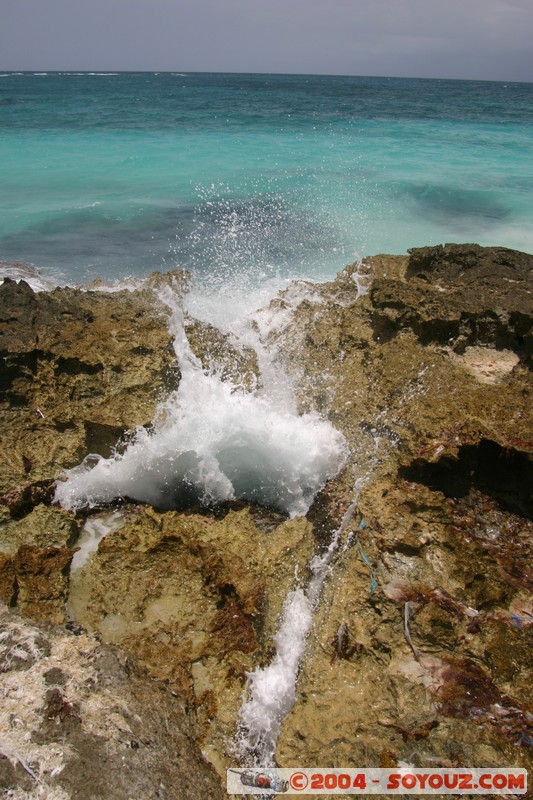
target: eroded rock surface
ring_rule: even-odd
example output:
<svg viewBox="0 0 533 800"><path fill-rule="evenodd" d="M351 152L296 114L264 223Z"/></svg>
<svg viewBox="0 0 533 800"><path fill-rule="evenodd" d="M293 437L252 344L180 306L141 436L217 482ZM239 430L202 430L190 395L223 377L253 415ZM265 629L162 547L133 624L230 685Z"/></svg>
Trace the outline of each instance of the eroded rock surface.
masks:
<svg viewBox="0 0 533 800"><path fill-rule="evenodd" d="M0 783L4 796L32 800L45 797L49 800L121 800L135 798L178 800L202 797L222 798L226 796L214 771L204 760L194 743L195 721L187 712L183 701L162 684L151 681L124 655L80 631L73 632L54 626L40 627L18 617L0 605L1 638L0 643Z"/></svg>
<svg viewBox="0 0 533 800"><path fill-rule="evenodd" d="M319 407L349 439L353 455L343 477L331 485L309 514L323 533L346 511L359 478L359 501L317 611L298 685L298 700L284 723L277 750L278 764L396 766L400 761L420 766L495 765L531 766L532 710L528 691L533 615L531 592L533 453L531 402L531 324L533 312L532 256L468 245L414 250L410 257L379 256L365 261L373 279L368 294L360 296L360 267L349 268L333 283L315 288L314 300L299 304L289 325L270 337L298 379L302 408ZM485 373L497 366L500 353L509 365L487 382ZM476 347L479 372L461 359Z"/></svg>
<svg viewBox="0 0 533 800"><path fill-rule="evenodd" d="M247 508L229 512L219 520L208 514L157 513L148 508L132 507L126 511L123 527L103 540L96 554L86 565L72 575L68 609L72 617L106 642L118 644L152 674L185 697L196 710L202 748L223 774L226 765L232 763L231 745L247 672L268 655L285 595L294 587L296 570L303 576L314 549L312 528L304 518L285 522L277 515L262 515Z"/></svg>
<svg viewBox="0 0 533 800"><path fill-rule="evenodd" d="M324 584L299 672L296 702L284 721L276 752L279 766L532 766L530 676L533 612L531 592L533 450L531 389L533 256L474 244L415 249L409 256L377 256L347 268L328 285L296 284L257 315L257 333L293 379L301 411L316 409L344 433L351 451L345 469L317 497L306 518L288 521L273 512L236 503L215 510L162 511L127 503L88 561L69 570L85 520L51 506L54 479L93 449L105 456L125 429L149 423L158 401L180 382L163 313L143 291L109 294L63 290L37 296L23 283L0 286L3 411L0 471L0 598L31 619L71 625L78 636L59 628L34 628L35 654L16 644L5 670L4 695L23 721L19 732L10 717L2 717L6 743L65 800L82 796L105 746L118 799L123 785L118 758L126 758L125 779L138 770L138 797L219 797L220 789L198 748L220 774L237 760L232 748L248 672L269 663L284 598L298 581L305 586L311 555L323 552L348 509L352 511ZM255 357L212 328L189 320L189 341L205 365L215 357L230 380L252 386L258 377ZM31 798L35 781L12 753L4 753L0 783ZM12 687L19 670L39 687L28 701ZM5 610L1 631L21 630L26 623ZM105 527L115 508L91 515ZM187 783L196 764L206 784ZM185 754L183 765L170 757L172 747ZM96 686L96 705L90 706L89 686ZM155 290L168 280L160 275L153 283ZM148 731L143 742L138 717Z"/></svg>
<svg viewBox="0 0 533 800"><path fill-rule="evenodd" d="M14 492L20 484L38 485L57 478L61 469L76 466L89 452L107 457L123 435L141 425L149 425L158 403L179 385L179 372L166 319L169 311L155 293L169 282L178 293L183 291L186 275L174 272L165 277L155 273L141 290L116 292L88 291L66 288L36 294L25 281L16 282L6 279L0 287L0 403L1 412L0 494ZM214 361L220 364L225 374L235 376L239 371L243 382L249 381L256 366L252 351L236 349L228 337L208 326L192 321L191 346L204 365Z"/></svg>

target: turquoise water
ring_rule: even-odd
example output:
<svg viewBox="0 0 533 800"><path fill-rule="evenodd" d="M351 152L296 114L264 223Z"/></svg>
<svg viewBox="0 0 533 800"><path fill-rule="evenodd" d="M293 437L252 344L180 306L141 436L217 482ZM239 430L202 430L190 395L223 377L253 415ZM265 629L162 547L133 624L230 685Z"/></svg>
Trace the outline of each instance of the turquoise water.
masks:
<svg viewBox="0 0 533 800"><path fill-rule="evenodd" d="M121 73L117 74L7 74L0 75L0 260L23 260L61 281L83 282L98 276L116 279L179 266L191 269L199 279L217 287L233 277L254 284L281 277L326 278L357 257L380 252L403 253L410 247L452 241L472 241L533 251L533 84L316 76Z"/></svg>

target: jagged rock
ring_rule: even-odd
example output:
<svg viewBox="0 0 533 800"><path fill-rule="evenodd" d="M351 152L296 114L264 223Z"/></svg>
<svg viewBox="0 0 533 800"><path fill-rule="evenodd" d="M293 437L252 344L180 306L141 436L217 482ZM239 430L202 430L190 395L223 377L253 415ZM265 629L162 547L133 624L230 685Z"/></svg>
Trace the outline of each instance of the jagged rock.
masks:
<svg viewBox="0 0 533 800"><path fill-rule="evenodd" d="M194 800L199 797L222 798L226 795L213 769L206 763L194 741L195 723L180 700L163 683L147 680L131 661L115 648L100 644L95 638L83 633L75 635L59 627L39 628L0 607L0 689L3 698L0 719L0 785L6 794L33 800L44 796L58 800L123 800L128 797L175 800Z"/></svg>
<svg viewBox="0 0 533 800"><path fill-rule="evenodd" d="M176 386L179 376L175 373L171 339L158 311L149 305L143 292L106 293L81 291L69 288L36 294L22 281L18 283L6 280L0 288L0 354L4 365L1 385L4 414L0 433L3 445L0 460L1 485L6 491L27 478L27 466L31 464L29 474L32 482L57 478L61 467L73 466L92 450L107 456L125 430L150 421L161 392Z"/></svg>
<svg viewBox="0 0 533 800"><path fill-rule="evenodd" d="M236 385L241 385L250 392L255 387L258 380L258 368L256 352L249 348L236 348L230 335L221 333L218 329L207 323L202 323L196 320L189 320L186 329L188 341L194 353L199 354L205 369L217 368L222 380L230 380Z"/></svg>
<svg viewBox="0 0 533 800"><path fill-rule="evenodd" d="M8 493L24 481L35 483L56 479L62 469L74 466L91 452L108 457L126 431L151 422L157 404L179 385L180 375L166 321L167 311L152 291L170 283L180 295L186 290L187 276L182 273L172 273L166 277L154 273L144 288L133 291L103 292L64 288L36 294L24 280L17 283L7 278L0 287L0 358L3 365L0 380L0 407L3 413L0 428L0 493ZM225 335L208 326L194 323L193 347L198 357L206 363L217 359L226 374L249 383L257 369L252 351L236 349Z"/></svg>
<svg viewBox="0 0 533 800"><path fill-rule="evenodd" d="M0 496L0 505L5 519L21 517L29 513L36 506L42 503L50 503L53 499L55 488L55 482L50 480L33 483L25 482L14 487L10 490ZM9 514L4 512L9 511Z"/></svg>
<svg viewBox="0 0 533 800"><path fill-rule="evenodd" d="M73 516L59 509L41 504L20 519L8 517L0 527L0 599L7 605L36 620L43 621L63 622L65 617L65 604L68 592L68 572L75 550L70 547L79 537L80 524Z"/></svg>
<svg viewBox="0 0 533 800"><path fill-rule="evenodd" d="M148 422L160 395L177 385L170 338L160 314L143 293L84 293L65 290L36 298L26 286L5 283L0 325L6 422L1 429L0 487L4 495L2 539L12 543L0 557L0 596L26 613L68 617L142 665L150 680L131 679L142 694L155 678L190 705L195 722L187 730L220 773L235 761L230 749L247 673L272 659L272 640L286 594L295 584L295 568L305 584L310 556L326 545L348 510L339 549L324 585L298 678L296 703L283 722L276 755L279 765L396 766L400 761L422 766L524 766L531 769L530 688L529 671L533 609L531 602L531 463L532 256L473 244L414 249L409 256L377 256L346 268L334 281L317 286L296 283L257 316L257 331L294 380L301 410L319 410L344 433L351 453L343 472L318 495L306 519L290 521L244 505L218 510L157 513L148 507L123 506L123 519L82 568L64 576L78 522L69 514L40 505L35 488L94 449L105 455L125 428ZM252 386L258 378L255 358L212 327L189 321L190 342L205 364L214 352L230 380ZM85 704L50 677L40 701L48 726L83 727ZM159 775L154 761L144 763L145 774ZM63 671L59 658L46 669ZM167 278L159 276L153 286L163 287Z"/></svg>
<svg viewBox="0 0 533 800"><path fill-rule="evenodd" d="M533 256L503 248L483 248L477 245L446 245L432 248L417 248L410 251L405 270L405 278L375 277L371 292L374 315L373 323L376 334L382 339L410 327L422 344L440 344L462 354L469 346L493 347L496 351L509 350L530 364L533 353L532 317L533 297Z"/></svg>
<svg viewBox="0 0 533 800"><path fill-rule="evenodd" d="M16 586L15 569L12 557L0 552L0 601L10 607L16 604Z"/></svg>
<svg viewBox="0 0 533 800"><path fill-rule="evenodd" d="M31 513L26 514L22 519L6 522L0 529L0 552L8 553L13 555L23 544L34 545L42 549L49 547L63 547L71 545L77 540L80 529L80 522L71 515L56 507L52 507L42 504L38 504Z"/></svg>
<svg viewBox="0 0 533 800"><path fill-rule="evenodd" d="M14 578L13 595L9 604L17 607L24 615L38 621L48 621L61 624L65 618L64 611L68 588L68 570L75 551L66 547L49 547L42 549L33 545L22 544L11 559ZM1 591L7 600L9 596L8 589ZM6 558L4 569L8 571L8 562Z"/></svg>
<svg viewBox="0 0 533 800"><path fill-rule="evenodd" d="M373 281L367 295L357 290L358 266L346 269L335 282L315 288L314 301L297 305L288 324L271 333L270 341L299 382L301 408L320 408L343 431L353 452L349 464L311 509L325 535L328 519L336 525L360 488L356 514L346 529L338 559L326 582L299 678L297 702L284 721L276 755L279 765L346 764L356 766L395 766L401 761L423 766L471 764L531 766L527 652L533 621L528 570L532 542L531 338L533 257L500 249L450 245L411 251L410 257L379 256L365 260Z"/></svg>
<svg viewBox="0 0 533 800"><path fill-rule="evenodd" d="M234 734L246 673L267 656L286 594L295 585L295 570L304 575L314 544L311 526L303 519L284 521L275 515L267 530L257 525L249 508L230 512L218 521L209 514L157 513L149 508L129 507L121 528L103 539L96 554L81 569L72 574L68 609L70 616L104 641L119 644L152 675L166 681L195 707L201 732L202 749L223 775L225 768L233 763L230 743Z"/></svg>

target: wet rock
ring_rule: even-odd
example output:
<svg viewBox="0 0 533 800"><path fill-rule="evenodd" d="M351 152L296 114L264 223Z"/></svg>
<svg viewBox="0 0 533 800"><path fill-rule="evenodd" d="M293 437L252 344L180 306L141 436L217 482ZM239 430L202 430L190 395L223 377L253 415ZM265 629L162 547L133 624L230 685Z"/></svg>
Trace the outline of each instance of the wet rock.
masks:
<svg viewBox="0 0 533 800"><path fill-rule="evenodd" d="M194 796L160 741L162 726L186 732L175 752L195 750L193 739L220 773L235 761L232 744L248 672L270 661L284 598L297 580L305 584L310 557L324 548L344 518L343 534L316 611L298 678L296 703L283 722L276 755L279 765L366 766L524 766L531 769L530 660L533 613L531 598L531 457L532 256L473 244L414 249L409 256L377 256L346 268L334 281L318 286L294 284L256 317L257 334L295 383L299 408L325 414L345 435L351 453L343 472L316 497L307 519L288 521L269 511L234 502L212 510L159 513L148 507L123 505L123 522L106 536L84 566L67 574L79 522L33 492L92 450L107 455L124 429L149 422L158 399L180 383L163 315L142 292L107 294L61 290L39 298L25 285L4 283L0 340L5 366L0 483L4 498L1 518L0 593L5 602L32 616L59 621L67 614L71 630L39 676L38 719L31 741L49 741L64 727L78 754L53 780L70 796L83 796L82 780L105 792L96 765L110 749L113 787L124 787L115 754L126 757L125 781L138 769L137 796ZM218 331L190 320L187 329L193 349L206 367L214 354L227 378L251 387L258 379L255 357ZM91 706L68 666L72 648L90 660L92 687L121 687L144 726L117 704ZM7 671L32 672L39 660L39 644L20 649L8 639ZM11 756L8 781L33 780ZM152 282L157 291L175 279L158 276ZM153 746L144 762L132 757Z"/></svg>
<svg viewBox="0 0 533 800"><path fill-rule="evenodd" d="M301 408L324 412L346 435L352 454L346 469L316 501L310 513L324 540L353 502L357 504L322 595L299 676L297 701L283 723L277 749L278 764L391 766L403 761L419 766L487 765L531 766L526 642L531 642L533 618L527 565L531 558L531 378L532 256L471 245L416 249L407 257L376 256L365 260L373 279L366 295L358 291L359 266L347 268L335 282L314 288L314 300L297 305L268 339L298 383ZM349 631L344 646L339 646L339 631Z"/></svg>
<svg viewBox="0 0 533 800"><path fill-rule="evenodd" d="M68 572L75 550L70 547L78 538L80 526L73 516L57 508L40 504L20 519L8 517L0 527L0 599L9 606L37 620L59 622L64 621L64 609L68 588Z"/></svg>
<svg viewBox="0 0 533 800"><path fill-rule="evenodd" d="M533 257L529 254L501 247L488 248L473 244L448 244L432 247L413 248L409 250L410 257L406 273L408 280L414 277L435 284L442 284L452 289L467 287L468 289L475 288L479 298L479 286L490 287L500 296L508 298L506 306L516 306L522 303L525 310L528 306L525 301L533 279Z"/></svg>
<svg viewBox="0 0 533 800"><path fill-rule="evenodd" d="M431 248L411 249L405 268L405 278L377 277L373 282L371 293L374 310L374 329L386 336L394 336L399 330L412 329L423 344L438 343L460 353L473 344L514 352L527 363L531 363L533 338L531 321L533 256L503 248L483 248L477 245L447 245Z"/></svg>
<svg viewBox="0 0 533 800"><path fill-rule="evenodd" d="M216 368L222 380L229 380L236 385L241 385L250 392L257 384L259 372L256 353L252 348L236 346L229 334L223 334L212 325L194 320L189 320L186 329L188 340L193 352L200 357L204 369L209 370Z"/></svg>
<svg viewBox="0 0 533 800"><path fill-rule="evenodd" d="M71 617L105 642L119 644L152 676L162 679L196 709L202 749L221 772L234 761L230 750L246 674L267 656L287 591L294 586L296 569L303 575L315 546L311 526L303 519L278 521L268 531L256 525L249 507L232 510L219 519L208 513L157 513L149 508L129 507L124 525L101 541L98 551L85 566L71 574L68 610Z"/></svg>
<svg viewBox="0 0 533 800"><path fill-rule="evenodd" d="M0 552L8 553L12 555L24 544L29 545L34 545L42 549L49 547L62 547L71 545L77 540L80 529L80 522L72 515L57 507L38 504L33 511L19 520L8 520L0 529Z"/></svg>
<svg viewBox="0 0 533 800"><path fill-rule="evenodd" d="M26 477L25 466L30 461L32 481L55 479L59 473L58 467L77 464L87 453L87 446L94 443L94 426L100 426L98 439L107 448L116 444L118 433L150 421L161 392L170 386L175 386L179 377L174 374L172 344L160 311L150 304L145 292L125 292L116 293L86 292L68 288L36 294L23 282L5 281L0 288L0 355L4 365L1 387L4 413L1 431L3 445L0 466L2 485L8 490Z"/></svg>
<svg viewBox="0 0 533 800"><path fill-rule="evenodd" d="M55 483L50 480L32 484L27 482L18 485L14 487L9 491L0 496L0 505L9 511L10 516L15 518L22 517L29 512L37 505L41 503L51 503L53 498Z"/></svg>
<svg viewBox="0 0 533 800"><path fill-rule="evenodd" d="M51 547L42 549L32 545L23 544L18 550L12 560L15 578L16 598L11 604L16 606L24 615L36 620L60 623L64 621L64 610L68 586L68 570L75 551L67 547Z"/></svg>
<svg viewBox="0 0 533 800"><path fill-rule="evenodd" d="M0 601L10 607L14 606L16 603L17 586L16 584L15 569L12 558L4 553L0 553Z"/></svg>
<svg viewBox="0 0 533 800"><path fill-rule="evenodd" d="M157 295L162 286L171 285L179 296L184 294L188 276L173 272L167 277L155 273L143 287L132 291L84 291L66 287L36 294L24 280L17 283L7 278L0 287L0 407L3 413L0 428L0 491L10 508L18 502L17 514L33 506L26 489L18 499L20 483L28 484L28 474L34 486L57 478L62 469L77 465L89 452L108 456L128 431L151 422L158 402L179 385L180 374L176 366L172 340L166 322L168 311ZM193 350L206 365L214 360L228 376L248 383L257 369L252 353L238 348L224 335L208 326L194 323Z"/></svg>

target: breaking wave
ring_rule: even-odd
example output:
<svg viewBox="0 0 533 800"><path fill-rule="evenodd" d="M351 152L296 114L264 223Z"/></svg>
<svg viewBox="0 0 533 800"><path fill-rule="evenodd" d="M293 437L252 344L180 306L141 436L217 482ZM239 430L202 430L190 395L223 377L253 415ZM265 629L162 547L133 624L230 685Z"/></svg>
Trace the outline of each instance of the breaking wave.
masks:
<svg viewBox="0 0 533 800"><path fill-rule="evenodd" d="M190 348L186 337L181 307L175 294L168 288L161 297L171 311L170 325L181 376L179 388L159 407L152 429L138 427L125 451L108 458L90 454L79 466L66 472L66 480L57 485L56 498L64 508L71 510L108 503L117 498L126 498L149 503L159 508L177 508L196 503L211 504L226 500L239 499L276 508L292 517L306 513L317 491L338 472L346 457L344 436L314 413L299 415L286 403L258 390L252 392L220 378L216 371L205 372Z"/></svg>

